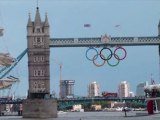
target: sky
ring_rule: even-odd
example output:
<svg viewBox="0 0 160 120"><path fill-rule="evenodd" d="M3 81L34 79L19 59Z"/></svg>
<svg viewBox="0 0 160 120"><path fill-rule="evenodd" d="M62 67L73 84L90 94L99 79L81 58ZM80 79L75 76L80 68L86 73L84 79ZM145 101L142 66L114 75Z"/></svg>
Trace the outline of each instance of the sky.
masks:
<svg viewBox="0 0 160 120"><path fill-rule="evenodd" d="M158 25L160 18L160 0L39 0L38 4L42 20L44 20L46 12L47 13L50 26L50 38L68 38L91 37L99 37L102 35L106 34L112 37L129 37L152 36L158 36ZM59 91L59 83L60 75L59 64L62 64L62 79L67 80L75 80L74 93L77 96L87 96L87 85L95 80L100 86L100 91L117 92L117 87L121 81L128 81L131 91L135 92L138 84L142 82L149 81L153 78L157 84L160 82L160 70L159 63L158 46L128 46L130 47L123 46L127 52L127 57L115 67L111 67L106 64L101 67L97 67L90 61L86 59L85 54L88 47L64 48L51 48L50 61L50 82L51 92L55 91L58 97ZM31 16L34 21L37 4L36 0L0 0L0 27L4 27L4 36L0 38L0 52L9 52L14 57L16 57L24 51L27 47L26 28L29 12ZM27 94L28 86L28 80L27 55L24 57L10 74L17 77L21 80L13 89L16 96L24 96ZM89 24L92 26L85 28L83 24ZM119 25L119 28L114 26ZM102 48L96 48L99 50Z"/></svg>

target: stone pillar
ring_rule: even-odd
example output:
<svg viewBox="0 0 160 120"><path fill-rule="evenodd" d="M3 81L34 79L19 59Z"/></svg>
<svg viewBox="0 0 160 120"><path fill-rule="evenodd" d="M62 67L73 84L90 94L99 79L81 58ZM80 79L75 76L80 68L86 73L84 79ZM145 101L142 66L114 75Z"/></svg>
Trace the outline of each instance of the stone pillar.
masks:
<svg viewBox="0 0 160 120"><path fill-rule="evenodd" d="M23 118L56 118L57 116L57 101L52 99L28 99L24 101L23 106Z"/></svg>

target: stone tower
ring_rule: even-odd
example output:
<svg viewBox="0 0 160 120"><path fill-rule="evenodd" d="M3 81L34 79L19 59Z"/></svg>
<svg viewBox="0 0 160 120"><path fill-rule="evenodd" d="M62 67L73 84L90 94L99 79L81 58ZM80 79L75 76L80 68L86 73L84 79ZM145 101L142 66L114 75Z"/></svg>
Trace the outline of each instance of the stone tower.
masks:
<svg viewBox="0 0 160 120"><path fill-rule="evenodd" d="M47 17L47 14L44 22L42 22L40 17L39 8L37 7L36 15L35 18L34 22L32 22L30 16L29 17L27 27L27 33L28 51L28 64L29 82L29 86L28 97L32 99L33 98L44 98L45 96L50 94L50 81L49 62L50 51L49 46L49 25Z"/></svg>
<svg viewBox="0 0 160 120"><path fill-rule="evenodd" d="M39 14L39 9L37 6L36 12L35 19L33 22L31 19L30 15L29 15L27 27L27 36L28 56L28 69L29 77L28 75L29 81L29 86L28 95L27 99L23 102L23 118L53 118L57 117L57 101L50 96L50 76L49 59L50 55L49 42L50 37L49 34L49 25L47 16L46 14L44 22L41 21L40 12Z"/></svg>

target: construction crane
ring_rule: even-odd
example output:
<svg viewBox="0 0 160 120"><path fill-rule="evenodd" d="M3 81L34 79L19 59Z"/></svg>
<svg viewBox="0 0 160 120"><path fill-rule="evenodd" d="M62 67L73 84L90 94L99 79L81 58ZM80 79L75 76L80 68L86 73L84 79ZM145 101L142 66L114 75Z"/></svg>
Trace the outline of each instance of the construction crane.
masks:
<svg viewBox="0 0 160 120"><path fill-rule="evenodd" d="M62 80L62 64L59 64L60 70L60 80Z"/></svg>
<svg viewBox="0 0 160 120"><path fill-rule="evenodd" d="M59 66L59 89L60 87L60 83L62 79L62 63L58 61L55 59L52 60ZM61 90L60 92L59 90L59 96L60 94Z"/></svg>
<svg viewBox="0 0 160 120"><path fill-rule="evenodd" d="M58 66L59 64L59 80L62 80L62 63L57 61L58 60L54 59L53 60Z"/></svg>

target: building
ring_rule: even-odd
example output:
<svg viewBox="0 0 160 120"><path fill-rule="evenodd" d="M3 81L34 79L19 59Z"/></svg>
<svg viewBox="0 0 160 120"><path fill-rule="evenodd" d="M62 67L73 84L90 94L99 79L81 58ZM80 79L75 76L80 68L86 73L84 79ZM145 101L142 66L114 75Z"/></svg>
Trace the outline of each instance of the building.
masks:
<svg viewBox="0 0 160 120"><path fill-rule="evenodd" d="M84 112L84 109L82 109L82 105L80 104L76 105L73 105L72 110L70 111L75 112Z"/></svg>
<svg viewBox="0 0 160 120"><path fill-rule="evenodd" d="M118 96L121 97L129 97L129 91L130 93L129 86L129 85L127 81L123 81L119 84L118 89Z"/></svg>
<svg viewBox="0 0 160 120"><path fill-rule="evenodd" d="M148 85L148 81L145 82L141 83L140 83L137 85L136 90L136 96L140 97L141 96L145 96L144 87Z"/></svg>
<svg viewBox="0 0 160 120"><path fill-rule="evenodd" d="M134 92L130 91L129 93L129 97L135 97L135 96Z"/></svg>
<svg viewBox="0 0 160 120"><path fill-rule="evenodd" d="M75 80L60 80L60 98L73 98L74 96L74 86Z"/></svg>
<svg viewBox="0 0 160 120"><path fill-rule="evenodd" d="M102 106L100 105L91 105L91 109L94 111L98 111L102 110Z"/></svg>
<svg viewBox="0 0 160 120"><path fill-rule="evenodd" d="M45 96L50 94L50 75L49 62L50 56L49 39L49 25L47 15L46 16L44 21L41 21L40 12L39 14L39 9L37 6L37 9L35 19L34 21L31 21L31 16L29 15L27 27L27 34L28 56L28 63L29 83L28 98L32 99L37 98L45 98Z"/></svg>
<svg viewBox="0 0 160 120"><path fill-rule="evenodd" d="M57 116L57 101L54 99L47 99L51 97L50 94L50 45L50 39L49 24L47 15L46 13L45 19L46 20L42 21L40 16L39 7L37 7L36 12L35 18L32 22L31 16L29 15L27 26L27 44L28 64L28 78L29 86L27 100L26 98L24 102L23 100L23 118L56 118ZM22 110L21 108L20 111Z"/></svg>
<svg viewBox="0 0 160 120"><path fill-rule="evenodd" d="M94 81L95 82L90 83L88 86L88 96L91 97L100 96L99 84L98 83Z"/></svg>

